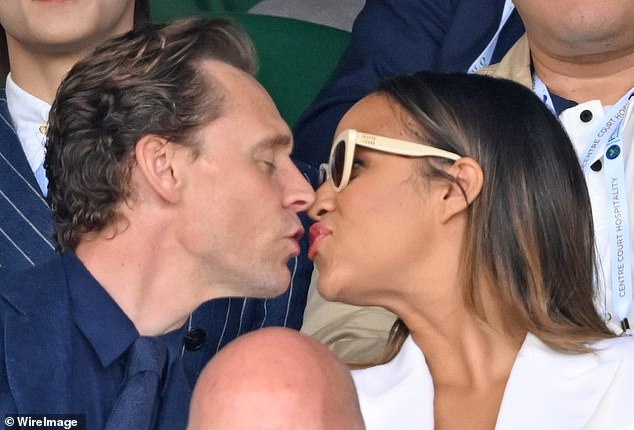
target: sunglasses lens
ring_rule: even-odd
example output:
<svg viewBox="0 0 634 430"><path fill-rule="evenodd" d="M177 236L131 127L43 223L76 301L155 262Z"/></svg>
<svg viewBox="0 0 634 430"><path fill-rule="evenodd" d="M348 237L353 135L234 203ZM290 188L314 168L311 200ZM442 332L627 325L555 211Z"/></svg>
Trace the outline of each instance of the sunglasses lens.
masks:
<svg viewBox="0 0 634 430"><path fill-rule="evenodd" d="M331 166L331 171L333 183L337 188L341 183L343 174L345 159L345 142L342 140L335 144L335 147L332 153Z"/></svg>

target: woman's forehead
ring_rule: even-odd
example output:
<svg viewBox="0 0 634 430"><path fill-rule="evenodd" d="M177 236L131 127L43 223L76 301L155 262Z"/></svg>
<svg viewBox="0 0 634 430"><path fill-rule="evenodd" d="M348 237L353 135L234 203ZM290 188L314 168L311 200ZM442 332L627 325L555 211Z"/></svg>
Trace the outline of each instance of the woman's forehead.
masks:
<svg viewBox="0 0 634 430"><path fill-rule="evenodd" d="M379 94L372 94L360 100L351 107L342 118L339 124L337 131L339 132L346 129L355 129L366 132L373 133L377 133L382 128L398 126L398 120L393 107L394 103L387 96Z"/></svg>

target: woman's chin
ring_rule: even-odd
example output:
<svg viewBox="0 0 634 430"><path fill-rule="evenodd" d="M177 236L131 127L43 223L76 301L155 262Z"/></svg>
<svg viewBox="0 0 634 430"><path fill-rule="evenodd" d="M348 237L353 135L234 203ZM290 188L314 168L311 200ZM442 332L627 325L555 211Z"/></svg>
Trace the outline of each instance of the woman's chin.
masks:
<svg viewBox="0 0 634 430"><path fill-rule="evenodd" d="M338 260L336 264L332 264L333 260L322 259L316 262L319 275L317 285L317 287L322 297L330 301L337 301L345 303L352 303L355 301L351 301L354 290L354 285L358 284L356 281L359 277L354 275L361 272L355 270L348 264L342 264Z"/></svg>
<svg viewBox="0 0 634 430"><path fill-rule="evenodd" d="M322 297L329 301L335 301L350 304L356 304L351 289L349 288L350 284L339 279L331 278L326 277L322 278L320 273L319 283L318 281L317 287Z"/></svg>
<svg viewBox="0 0 634 430"><path fill-rule="evenodd" d="M327 300L332 301L338 301L338 290L333 283L326 280L322 278L321 273L317 287L322 297Z"/></svg>

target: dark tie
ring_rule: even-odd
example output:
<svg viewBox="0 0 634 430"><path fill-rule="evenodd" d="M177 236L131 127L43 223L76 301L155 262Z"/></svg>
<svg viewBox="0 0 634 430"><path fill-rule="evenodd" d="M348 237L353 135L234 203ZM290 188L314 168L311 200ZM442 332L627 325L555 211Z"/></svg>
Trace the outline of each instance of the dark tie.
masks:
<svg viewBox="0 0 634 430"><path fill-rule="evenodd" d="M105 425L105 430L148 430L153 427L154 413L157 402L160 382L167 356L167 346L156 338L141 336L133 343L129 350L126 371L127 376L125 385L115 403Z"/></svg>

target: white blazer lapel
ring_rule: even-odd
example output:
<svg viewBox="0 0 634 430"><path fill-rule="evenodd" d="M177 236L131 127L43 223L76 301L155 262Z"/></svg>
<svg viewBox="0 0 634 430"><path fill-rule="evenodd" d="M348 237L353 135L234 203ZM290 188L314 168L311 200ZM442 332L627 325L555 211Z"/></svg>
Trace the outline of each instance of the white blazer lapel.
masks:
<svg viewBox="0 0 634 430"><path fill-rule="evenodd" d="M611 384L621 364L622 359L600 360L600 352L593 354L564 354L550 348L533 335L528 334L521 348L509 378L495 429L501 430L536 429L583 429L593 415Z"/></svg>
<svg viewBox="0 0 634 430"><path fill-rule="evenodd" d="M405 342L399 353L393 360L386 364L352 372L359 396L361 408L366 424L367 430L383 430L387 429L410 430L434 430L434 417L433 404L434 398L433 383L423 354L414 342L410 335Z"/></svg>

